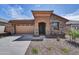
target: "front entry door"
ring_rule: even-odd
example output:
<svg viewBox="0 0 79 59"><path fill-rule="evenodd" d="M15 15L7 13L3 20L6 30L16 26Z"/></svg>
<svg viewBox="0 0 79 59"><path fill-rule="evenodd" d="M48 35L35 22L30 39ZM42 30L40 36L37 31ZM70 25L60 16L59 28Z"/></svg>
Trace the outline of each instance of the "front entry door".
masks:
<svg viewBox="0 0 79 59"><path fill-rule="evenodd" d="M40 24L39 22L39 35L45 35L45 25L46 27L45 23L41 22Z"/></svg>

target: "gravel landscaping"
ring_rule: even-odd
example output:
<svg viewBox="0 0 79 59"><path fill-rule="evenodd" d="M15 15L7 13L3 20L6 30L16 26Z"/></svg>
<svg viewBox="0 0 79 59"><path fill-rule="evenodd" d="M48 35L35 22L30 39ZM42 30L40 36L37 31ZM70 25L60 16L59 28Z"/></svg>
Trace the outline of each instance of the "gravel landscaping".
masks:
<svg viewBox="0 0 79 59"><path fill-rule="evenodd" d="M79 55L79 45L77 44L76 43L77 47L74 45L73 44L75 43L71 44L73 43L68 41L70 40L66 39L62 39L59 41L55 40L57 39L51 38L52 39L48 38L44 38L44 40L42 41L31 41L31 42L25 54L28 55ZM77 38L77 43L79 43L79 41Z"/></svg>

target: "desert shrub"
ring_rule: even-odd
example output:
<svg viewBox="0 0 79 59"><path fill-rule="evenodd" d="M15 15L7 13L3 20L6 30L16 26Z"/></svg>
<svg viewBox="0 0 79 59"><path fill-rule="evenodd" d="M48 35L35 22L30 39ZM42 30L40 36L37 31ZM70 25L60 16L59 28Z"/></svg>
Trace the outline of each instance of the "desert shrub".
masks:
<svg viewBox="0 0 79 59"><path fill-rule="evenodd" d="M73 29L69 30L68 34L69 32L69 36L71 36L71 38L75 40L77 38L79 38L79 30L78 30Z"/></svg>
<svg viewBox="0 0 79 59"><path fill-rule="evenodd" d="M62 48L61 51L65 52L63 53L68 53L69 51L69 49L67 48Z"/></svg>
<svg viewBox="0 0 79 59"><path fill-rule="evenodd" d="M38 49L34 48L32 48L32 53L34 54L38 54Z"/></svg>

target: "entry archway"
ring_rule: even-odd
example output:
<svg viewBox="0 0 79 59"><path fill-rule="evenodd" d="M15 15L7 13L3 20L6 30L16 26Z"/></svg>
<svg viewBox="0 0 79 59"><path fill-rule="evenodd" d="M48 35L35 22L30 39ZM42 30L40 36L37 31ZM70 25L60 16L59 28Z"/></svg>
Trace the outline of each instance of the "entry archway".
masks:
<svg viewBox="0 0 79 59"><path fill-rule="evenodd" d="M45 35L46 33L46 23L42 22L41 22L38 24L39 28L39 35Z"/></svg>

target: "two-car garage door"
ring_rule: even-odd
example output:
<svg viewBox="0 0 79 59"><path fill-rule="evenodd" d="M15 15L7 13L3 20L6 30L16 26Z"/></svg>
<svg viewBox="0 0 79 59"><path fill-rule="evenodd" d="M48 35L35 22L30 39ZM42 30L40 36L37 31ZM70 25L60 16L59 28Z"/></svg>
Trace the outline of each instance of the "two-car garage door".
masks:
<svg viewBox="0 0 79 59"><path fill-rule="evenodd" d="M25 26L19 25L21 26L16 26L16 33L33 33L33 26Z"/></svg>

